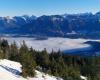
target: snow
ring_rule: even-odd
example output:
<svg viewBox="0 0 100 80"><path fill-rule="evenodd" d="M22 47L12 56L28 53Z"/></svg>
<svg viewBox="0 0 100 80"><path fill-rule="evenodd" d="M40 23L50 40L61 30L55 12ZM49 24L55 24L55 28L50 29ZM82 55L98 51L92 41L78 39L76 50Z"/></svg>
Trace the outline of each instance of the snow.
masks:
<svg viewBox="0 0 100 80"><path fill-rule="evenodd" d="M21 74L22 71L21 70L22 65L20 63L11 61L9 60L3 59L5 60L0 60L0 66L3 65L1 66L6 66L10 68L18 70Z"/></svg>
<svg viewBox="0 0 100 80"><path fill-rule="evenodd" d="M20 63L12 61L6 59L2 59L1 61L0 59L0 80L64 80L62 78L49 75L42 72L40 72L37 70L35 70L36 74L35 77L29 78L31 77L24 78L20 76L20 75L16 73L16 71L20 73L22 72L21 69L22 65ZM80 78L84 80L87 80L87 77L81 75Z"/></svg>
<svg viewBox="0 0 100 80"><path fill-rule="evenodd" d="M9 37L4 37L4 39L7 39L9 43L10 44L14 42L14 40L17 44L19 48L22 43L24 39L24 41L25 41L29 48L30 47L32 46L35 50L39 50L40 51L44 49L45 47L49 53L50 52L51 52L53 48L54 51L58 51L60 49L62 51L66 51L64 50L70 51L74 51L79 49L80 50L90 49L91 47L90 45L86 44L84 44L84 42L89 41L93 41L94 40L84 39L76 39L60 38L50 38L46 40L37 40L34 38L21 37L19 38L15 37L17 38ZM36 71L36 76L32 78L28 77L29 78L24 78L20 76L20 74L22 71L21 69L22 65L20 63L4 59L0 60L0 80L64 80L60 78L58 79L57 77L46 74L42 72L40 72L36 70L35 73ZM87 77L81 76L80 75L81 79L86 80L87 80ZM96 40L95 41L99 41L100 41L100 40Z"/></svg>
<svg viewBox="0 0 100 80"><path fill-rule="evenodd" d="M29 78L29 80L58 80L58 78L53 76L51 76L47 74L40 72L36 70L36 76L33 78ZM59 78L59 80L63 80L64 79Z"/></svg>
<svg viewBox="0 0 100 80"><path fill-rule="evenodd" d="M6 59L2 59L1 61L0 59L0 80L64 80L62 78L49 75L42 72L40 72L36 70L35 69L36 74L35 77L32 78L28 77L26 79L17 74L15 74L17 70L20 74L22 72L21 69L22 65L20 63L12 61ZM81 79L86 80L87 80L87 77L81 76L80 75Z"/></svg>
<svg viewBox="0 0 100 80"><path fill-rule="evenodd" d="M80 78L84 80L87 80L87 77L81 75Z"/></svg>
<svg viewBox="0 0 100 80"><path fill-rule="evenodd" d="M28 77L26 79L22 77L18 74L16 74L15 75L16 71L20 73L22 72L21 69L22 65L20 63L8 60L4 59L3 59L1 60L0 61L0 80L58 80L57 77L51 76L42 72L40 72L36 70L35 69L36 74L35 77L32 78ZM59 78L59 80L64 80L60 78Z"/></svg>
<svg viewBox="0 0 100 80"><path fill-rule="evenodd" d="M14 40L17 44L19 48L23 41L24 40L28 46L29 47L34 47L32 48L38 51L40 51L44 50L45 47L49 53L50 51L51 53L52 49L56 52L60 49L62 51L71 51L82 50L86 50L91 49L91 46L89 44L85 44L83 43L90 40L86 39L76 39L62 38L57 37L53 38L49 38L45 40L37 40L34 38L20 37L14 37L16 38L12 37L4 37L4 39L7 39L10 44L14 42Z"/></svg>
<svg viewBox="0 0 100 80"><path fill-rule="evenodd" d="M19 72L20 74L21 70L21 66L22 68L21 64L13 61L8 61L10 60L2 59L4 60L0 60L0 80L26 80L26 79L18 75L17 72Z"/></svg>
<svg viewBox="0 0 100 80"><path fill-rule="evenodd" d="M78 34L74 31L70 32L72 33L67 33L67 35L76 34Z"/></svg>
<svg viewBox="0 0 100 80"><path fill-rule="evenodd" d="M57 20L60 21L58 20L63 21L63 18L53 17L52 20L55 21Z"/></svg>

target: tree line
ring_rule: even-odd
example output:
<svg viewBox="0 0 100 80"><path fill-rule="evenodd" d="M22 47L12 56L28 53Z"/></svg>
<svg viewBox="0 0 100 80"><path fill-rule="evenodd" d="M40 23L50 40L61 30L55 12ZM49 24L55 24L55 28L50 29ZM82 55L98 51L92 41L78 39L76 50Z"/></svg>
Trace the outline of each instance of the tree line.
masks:
<svg viewBox="0 0 100 80"><path fill-rule="evenodd" d="M23 43L19 49L16 43L17 42L13 42L13 43L9 45L7 40L3 40L5 39L1 40L0 41L0 59L7 59L19 62L22 64L22 71L21 75L24 77L30 76L28 77L34 77L35 73L35 70L38 70L51 75L63 78L65 80L82 80L80 79L80 75L82 75L88 77L88 80L100 80L100 75L99 77L100 73L100 67L97 68L96 66L100 66L100 57L98 56L85 57L83 56L70 55L62 53L60 50L58 52L54 52L53 49L51 53L48 53L46 49L46 48L42 51L37 51L32 48L28 48L26 44L25 45L25 41L23 41Z"/></svg>

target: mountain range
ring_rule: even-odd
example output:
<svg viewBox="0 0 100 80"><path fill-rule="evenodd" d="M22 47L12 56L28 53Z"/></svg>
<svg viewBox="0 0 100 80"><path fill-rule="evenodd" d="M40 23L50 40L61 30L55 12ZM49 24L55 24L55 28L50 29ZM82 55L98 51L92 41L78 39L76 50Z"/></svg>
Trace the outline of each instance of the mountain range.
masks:
<svg viewBox="0 0 100 80"><path fill-rule="evenodd" d="M100 12L95 13L97 14L88 13L72 14L55 15L45 15L38 17L32 15L32 16L25 15L21 16L15 16L11 18L9 16L5 17L0 17L0 34L2 35L6 34L11 35L27 35L32 36L36 35L40 36L57 37L67 37L76 38L80 37L85 38L100 38Z"/></svg>

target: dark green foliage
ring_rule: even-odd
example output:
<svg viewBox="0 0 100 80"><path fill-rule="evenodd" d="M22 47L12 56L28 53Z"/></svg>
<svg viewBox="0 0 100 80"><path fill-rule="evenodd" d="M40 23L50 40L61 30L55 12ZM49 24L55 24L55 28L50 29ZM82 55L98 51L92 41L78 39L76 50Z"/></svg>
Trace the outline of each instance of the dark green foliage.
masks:
<svg viewBox="0 0 100 80"><path fill-rule="evenodd" d="M10 55L9 59L12 60L13 60L17 61L17 57L15 56L18 56L18 49L16 43L14 41L14 43L10 45Z"/></svg>
<svg viewBox="0 0 100 80"><path fill-rule="evenodd" d="M22 74L24 77L30 76L31 77L35 75L34 69L35 71L36 64L33 58L32 59L32 55L29 53L25 53L20 57L20 61L23 67L22 68L23 71Z"/></svg>
<svg viewBox="0 0 100 80"><path fill-rule="evenodd" d="M24 41L23 42L23 43L20 48L18 48L15 42L13 44L9 45L8 46L8 42L5 40L1 40L0 43L0 59L4 59L4 58L19 62L21 63L23 67L22 68L22 75L25 77L29 76L32 77L35 75L35 71L33 70L37 69L41 71L49 74L52 75L59 77L61 77L65 80L81 80L80 77L80 75L83 75L88 77L88 80L100 80L100 75L99 77L100 71L100 58L99 56L85 57L69 55L64 54L60 52L60 50L57 52L52 51L50 54L45 50L47 49L45 49L42 51L36 51L32 49L34 48L28 48Z"/></svg>
<svg viewBox="0 0 100 80"><path fill-rule="evenodd" d="M49 55L46 50L47 49L43 50L42 52L38 52L36 55L36 59L37 65L44 67L42 68L47 68L48 70L50 61L49 59Z"/></svg>
<svg viewBox="0 0 100 80"><path fill-rule="evenodd" d="M36 65L36 63L32 55L33 55L28 49L28 48L23 40L23 43L20 49L19 48L18 61L22 64L23 68L22 66L22 72L23 70L22 75L25 77L30 76L31 77L35 75L35 70L34 72Z"/></svg>

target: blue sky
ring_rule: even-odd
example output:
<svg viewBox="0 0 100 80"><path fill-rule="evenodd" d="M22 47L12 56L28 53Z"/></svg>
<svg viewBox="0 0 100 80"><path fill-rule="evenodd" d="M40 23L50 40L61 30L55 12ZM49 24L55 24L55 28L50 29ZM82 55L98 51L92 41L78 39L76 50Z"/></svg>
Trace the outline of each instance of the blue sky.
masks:
<svg viewBox="0 0 100 80"><path fill-rule="evenodd" d="M100 11L100 0L0 0L0 16L8 16L23 15L25 14L32 15L32 14L37 16L44 15L60 14L71 13L71 14L74 13L79 13L88 12L92 12L94 13Z"/></svg>

